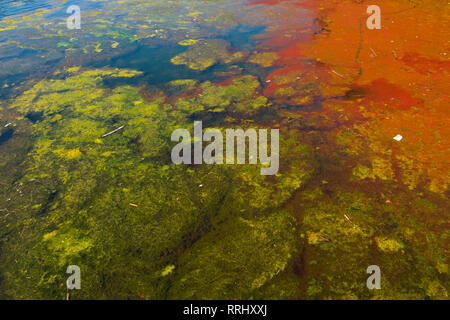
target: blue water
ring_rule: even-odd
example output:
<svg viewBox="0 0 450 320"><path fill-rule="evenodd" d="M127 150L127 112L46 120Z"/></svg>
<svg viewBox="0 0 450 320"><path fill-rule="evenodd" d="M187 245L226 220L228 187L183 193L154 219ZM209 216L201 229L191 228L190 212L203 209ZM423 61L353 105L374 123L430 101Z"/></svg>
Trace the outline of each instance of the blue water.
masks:
<svg viewBox="0 0 450 320"><path fill-rule="evenodd" d="M51 8L62 4L60 1L44 0L0 0L0 19L10 16L27 13L33 12L37 9L47 8Z"/></svg>
<svg viewBox="0 0 450 320"><path fill-rule="evenodd" d="M220 80L221 76L216 73L227 71L229 66L218 64L203 71L192 70L185 66L171 64L170 59L189 48L168 39L157 39L157 41L142 39L131 40L127 38L133 36L134 28L141 22L129 21L127 28L119 27L121 19L128 16L123 11L113 12L113 16L102 14L92 18L83 15L93 9L101 13L114 6L115 2L100 2L80 1L76 3L82 8L82 31L70 31L65 28L66 10L73 3L49 0L45 1L0 1L0 18L7 16L13 21L22 21L22 16L43 8L52 8L51 12L45 14L41 20L30 22L27 27L37 27L23 31L21 24L17 29L0 32L0 58L0 99L5 99L9 97L13 88L27 80L47 77L57 70L71 65L98 68L107 67L128 68L142 71L144 75L131 81L137 81L152 85L160 85L172 80L183 78L192 78L200 80ZM238 25L222 28L197 24L203 39L213 38L227 40L231 47L252 51L256 43L253 36L263 32L265 28L261 26ZM163 5L163 10L169 10L172 18L167 18L161 28L177 24L176 18L186 8L180 3ZM92 30L96 19L104 19L111 23L104 32L116 32L120 35L116 39L106 35L97 36ZM102 52L98 54L77 54L72 57L68 46L79 50L89 44L98 42L102 42ZM112 50L108 45L112 39L121 43L119 50ZM261 70L247 70L247 72L262 78ZM136 4L130 3L129 10L137 10ZM74 43L69 40L70 35L77 39ZM243 69L249 66L238 64ZM48 27L44 24L49 22L53 23ZM61 32L61 37L57 36L56 32ZM159 23L148 23L155 25Z"/></svg>

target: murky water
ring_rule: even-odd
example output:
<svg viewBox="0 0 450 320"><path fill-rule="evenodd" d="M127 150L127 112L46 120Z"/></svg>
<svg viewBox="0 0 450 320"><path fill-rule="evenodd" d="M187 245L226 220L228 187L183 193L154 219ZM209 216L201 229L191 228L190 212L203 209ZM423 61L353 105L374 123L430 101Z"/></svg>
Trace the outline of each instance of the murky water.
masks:
<svg viewBox="0 0 450 320"><path fill-rule="evenodd" d="M193 1L77 1L81 9L81 30L67 29L68 5L55 1L0 1L0 298L66 299L66 268L76 264L82 269L83 289L69 292L75 299L448 299L449 161L448 92L450 11L445 2L396 0L382 6L382 29L366 29L367 5L353 1L249 1L239 0ZM171 133L177 128L193 129L193 120L202 120L205 128L261 128L280 129L279 173L274 176L260 176L260 165L174 165L171 160ZM368 290L366 267L378 264L382 273L382 290Z"/></svg>

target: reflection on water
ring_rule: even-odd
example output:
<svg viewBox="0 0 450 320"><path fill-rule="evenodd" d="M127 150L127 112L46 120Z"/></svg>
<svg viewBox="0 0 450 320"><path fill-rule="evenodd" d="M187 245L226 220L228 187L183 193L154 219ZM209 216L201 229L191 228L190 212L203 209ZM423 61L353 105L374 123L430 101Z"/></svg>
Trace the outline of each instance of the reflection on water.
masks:
<svg viewBox="0 0 450 320"><path fill-rule="evenodd" d="M57 5L59 1L45 0L2 0L0 3L0 19L6 17L21 14L32 12L37 9L46 8L50 8Z"/></svg>
<svg viewBox="0 0 450 320"><path fill-rule="evenodd" d="M55 1L0 1L0 267L0 298L56 299L65 297L66 266L79 265L83 271L83 290L71 292L75 299L448 299L448 200L448 83L449 60L446 50L450 20L447 10L431 0L412 5L410 1L398 0L383 5L386 12L386 28L373 34L360 27L366 13L364 4L349 0L336 1L152 0L79 1L82 12L82 30L67 30L65 6ZM194 119L218 128L280 128L280 170L278 176L261 176L258 166L175 166L171 161L171 133L178 128L192 128ZM367 266L376 264L382 269L382 290L367 291L365 277ZM433 45L426 41L433 34ZM392 139L401 134L402 141Z"/></svg>

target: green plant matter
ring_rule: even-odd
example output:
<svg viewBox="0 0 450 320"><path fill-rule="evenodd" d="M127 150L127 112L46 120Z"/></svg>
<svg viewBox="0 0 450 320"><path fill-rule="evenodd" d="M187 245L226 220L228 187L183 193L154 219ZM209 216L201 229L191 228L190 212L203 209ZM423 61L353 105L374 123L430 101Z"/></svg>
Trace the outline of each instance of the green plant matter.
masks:
<svg viewBox="0 0 450 320"><path fill-rule="evenodd" d="M296 252L296 240L297 234L295 221L286 211L275 211L270 215L256 219L235 218L224 224L198 242L189 250L181 258L175 281L168 294L169 298L180 299L225 299L250 298L257 295L258 291L269 289L263 287L288 268ZM279 290L292 290L289 283L279 281L284 285Z"/></svg>
<svg viewBox="0 0 450 320"><path fill-rule="evenodd" d="M192 168L172 164L170 158L170 134L176 127L192 127L191 121L174 106L166 103L163 94L143 99L143 88L128 85L104 86L106 79L137 77L141 72L124 69L98 69L88 70L75 67L56 74L57 79L46 79L34 84L15 99L2 111L13 114L34 135L33 146L23 152L29 155L20 163L25 173L18 179L8 181L22 192L10 201L8 209L21 214L7 217L7 223L1 227L3 256L0 260L1 286L5 297L61 299L65 294L66 267L71 264L80 265L82 272L83 290L73 292L73 298L132 298L159 299L173 296L169 289L179 285L179 275L185 272L190 250L196 250L198 240L207 244L222 228L225 234L244 235L245 247L236 237L234 247L236 257L245 257L257 245L264 249L245 264L246 273L233 273L232 278L241 283L239 289L229 294L244 297L260 294L258 290L271 290L273 281L281 281L286 288L279 297L292 296L298 293L288 281L278 280L278 276L292 278L289 267L296 250L296 223L290 215L279 208L308 178L311 172L307 147L294 145L297 138L291 131L283 141L281 152L285 161L281 163L287 172L271 179L259 175L259 166L213 166L203 165ZM252 101L259 84L252 76L246 76L232 81L219 98L229 102ZM206 106L213 106L212 99L217 88L210 83L199 85L208 94L196 98ZM169 83L193 91L196 82L180 80ZM224 256L208 262L219 263L229 253L217 251ZM26 120L31 114L38 114L33 122ZM230 277L226 270L216 270L225 277ZM244 210L251 197L251 210Z"/></svg>
<svg viewBox="0 0 450 320"><path fill-rule="evenodd" d="M184 52L171 59L171 63L178 65L185 65L191 69L202 71L218 63L229 64L241 60L245 57L245 52L231 52L229 49L229 44L225 40L217 39L207 40L196 43L191 46Z"/></svg>
<svg viewBox="0 0 450 320"><path fill-rule="evenodd" d="M233 117L246 116L254 116L259 111L266 109L270 106L268 99L260 94L260 85L256 77L249 75L234 78L224 83L214 83L207 81L200 84L196 93L187 97L182 97L177 100L175 105L178 110L189 113L194 113L202 111L215 112L224 112Z"/></svg>

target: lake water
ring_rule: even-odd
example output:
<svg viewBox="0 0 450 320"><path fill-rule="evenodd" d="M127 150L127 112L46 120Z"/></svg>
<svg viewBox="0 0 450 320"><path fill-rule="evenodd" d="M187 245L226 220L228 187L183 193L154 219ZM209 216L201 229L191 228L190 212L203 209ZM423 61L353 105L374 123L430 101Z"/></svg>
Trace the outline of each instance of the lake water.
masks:
<svg viewBox="0 0 450 320"><path fill-rule="evenodd" d="M71 299L448 299L448 266L449 177L448 75L450 66L447 40L450 23L448 5L429 1L394 1L381 5L382 29L368 30L366 4L348 0L338 4L330 0L232 0L76 1L81 10L81 29L68 29L69 4L50 1L0 1L0 299L66 299L66 270L69 265L81 266L83 289L69 291ZM171 160L172 132L183 127L192 132L194 120L203 122L204 129L279 129L279 172L272 176L260 175L261 165L175 165ZM367 266L380 266L383 290L370 290L366 288Z"/></svg>

